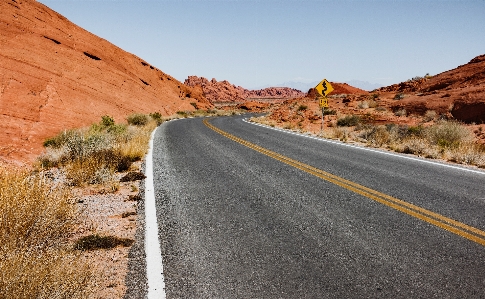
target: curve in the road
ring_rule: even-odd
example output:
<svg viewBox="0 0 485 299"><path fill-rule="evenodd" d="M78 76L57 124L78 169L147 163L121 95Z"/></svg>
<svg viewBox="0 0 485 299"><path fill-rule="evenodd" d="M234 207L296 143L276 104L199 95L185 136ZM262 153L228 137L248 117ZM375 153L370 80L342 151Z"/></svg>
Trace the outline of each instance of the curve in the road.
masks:
<svg viewBox="0 0 485 299"><path fill-rule="evenodd" d="M392 208L448 231L472 241L485 246L485 232L476 228L415 205L388 195L366 187L356 183L308 165L269 150L249 142L226 132L214 126L206 119L202 122L212 130L230 139L256 151L301 170L344 188L364 196Z"/></svg>

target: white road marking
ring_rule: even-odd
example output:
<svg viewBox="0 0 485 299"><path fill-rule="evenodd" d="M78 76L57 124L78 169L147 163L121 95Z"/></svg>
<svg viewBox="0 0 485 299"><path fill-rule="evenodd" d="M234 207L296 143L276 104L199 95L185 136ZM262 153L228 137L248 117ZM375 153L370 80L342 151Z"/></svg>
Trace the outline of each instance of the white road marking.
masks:
<svg viewBox="0 0 485 299"><path fill-rule="evenodd" d="M145 199L145 248L147 272L148 291L147 298L150 299L166 299L165 288L165 284L163 274L163 268L162 259L158 234L158 228L155 199L153 173L153 139L157 128L152 132L149 144L149 148L146 159Z"/></svg>
<svg viewBox="0 0 485 299"><path fill-rule="evenodd" d="M420 162L435 165L454 169L458 170L465 171L477 174L485 175L485 171L476 170L458 166L426 160L421 158L417 158L399 154L364 147L348 144L338 141L326 139L309 135L307 135L287 130L273 127L257 123L247 121L244 117L243 122L254 125L259 126L277 131L295 135L316 140L323 142L330 143L338 145L345 146L357 149L391 156Z"/></svg>

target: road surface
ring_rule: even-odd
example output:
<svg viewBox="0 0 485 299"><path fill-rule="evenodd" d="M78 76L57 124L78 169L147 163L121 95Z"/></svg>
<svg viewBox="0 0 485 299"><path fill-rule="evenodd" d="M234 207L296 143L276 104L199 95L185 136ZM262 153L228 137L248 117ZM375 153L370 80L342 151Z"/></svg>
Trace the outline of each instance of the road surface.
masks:
<svg viewBox="0 0 485 299"><path fill-rule="evenodd" d="M156 204L167 298L485 298L485 172L469 171L373 150L367 150L338 143L318 140L244 122L245 115L209 119L199 118L171 121L160 126L155 134L153 159Z"/></svg>

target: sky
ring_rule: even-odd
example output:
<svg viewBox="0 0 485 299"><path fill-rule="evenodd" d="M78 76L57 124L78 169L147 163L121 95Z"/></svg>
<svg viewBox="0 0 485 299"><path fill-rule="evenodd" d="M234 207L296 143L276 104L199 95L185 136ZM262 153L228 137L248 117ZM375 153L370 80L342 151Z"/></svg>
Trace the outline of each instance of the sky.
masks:
<svg viewBox="0 0 485 299"><path fill-rule="evenodd" d="M182 82L190 75L202 76L209 79L227 80L233 84L250 89L281 85L286 82L315 82L325 78L333 82L345 82L356 80L386 85L402 82L416 76L433 75L449 70L466 63L478 55L485 54L485 0L339 0L166 0L38 0L76 24L127 51L136 55Z"/></svg>

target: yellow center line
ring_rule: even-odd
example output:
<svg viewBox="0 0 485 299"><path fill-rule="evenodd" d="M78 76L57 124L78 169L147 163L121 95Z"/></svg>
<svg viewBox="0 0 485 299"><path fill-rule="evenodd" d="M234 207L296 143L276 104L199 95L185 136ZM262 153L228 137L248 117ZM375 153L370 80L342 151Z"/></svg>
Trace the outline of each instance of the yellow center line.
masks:
<svg viewBox="0 0 485 299"><path fill-rule="evenodd" d="M485 246L485 232L476 228L447 217L391 196L337 176L319 169L282 155L264 148L228 133L212 125L206 118L203 122L206 126L218 133L232 140L270 157L301 170L346 189L361 195L392 208L429 223L484 246Z"/></svg>

